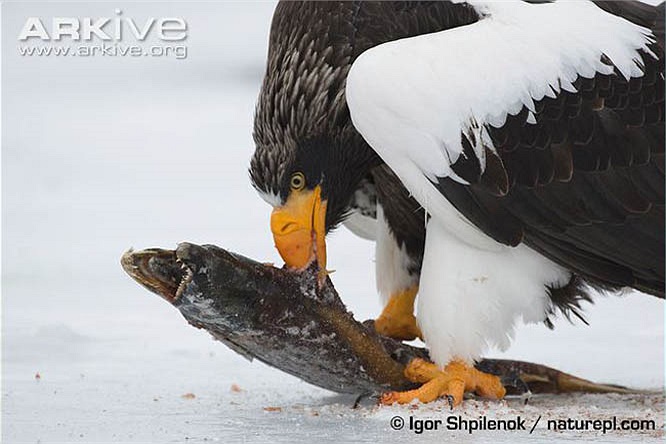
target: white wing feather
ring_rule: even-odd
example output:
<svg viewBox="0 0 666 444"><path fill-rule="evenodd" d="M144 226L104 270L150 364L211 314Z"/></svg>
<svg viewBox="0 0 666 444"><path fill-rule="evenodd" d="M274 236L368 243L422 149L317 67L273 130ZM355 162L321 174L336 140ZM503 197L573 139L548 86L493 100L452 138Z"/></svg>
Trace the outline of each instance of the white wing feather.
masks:
<svg viewBox="0 0 666 444"><path fill-rule="evenodd" d="M483 168L485 164L483 144L494 150L485 126L502 127L508 114L517 114L524 106L533 111L535 101L555 96L561 89L575 93L573 83L578 76L590 78L597 73L610 74L614 69L600 61L604 54L625 78L643 76L640 49L651 55L647 45L653 41L650 30L608 13L588 1L559 1L547 4L531 4L520 1L467 1L484 17L476 23L440 32L384 43L363 53L353 64L347 79L346 95L353 123L366 140L395 172L418 201L432 215L441 219L461 219L429 181L446 176L465 184L450 167L462 153L461 134L475 133L475 152ZM532 114L528 121L537 122Z"/></svg>

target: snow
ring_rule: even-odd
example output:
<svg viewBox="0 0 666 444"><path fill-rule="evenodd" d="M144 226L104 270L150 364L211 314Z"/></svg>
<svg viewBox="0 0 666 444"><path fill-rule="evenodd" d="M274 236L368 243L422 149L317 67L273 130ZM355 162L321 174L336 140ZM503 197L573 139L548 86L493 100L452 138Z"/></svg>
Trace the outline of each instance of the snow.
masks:
<svg viewBox="0 0 666 444"><path fill-rule="evenodd" d="M272 3L171 3L117 4L129 16L183 15L190 25L188 60L28 59L17 56L15 38L26 16L109 16L108 3L4 3L2 11L3 76L2 205L2 442L292 442L296 441L345 442L397 441L412 437L428 443L453 438L463 442L513 442L516 435L502 432L433 432L416 435L408 431L391 431L391 417L442 418L449 414L445 402L419 407L377 407L370 401L352 410L354 399L316 388L257 362L248 362L199 330L189 327L177 311L133 282L121 270L118 259L128 247L173 246L180 241L214 243L266 262L280 263L268 229L270 209L251 187L246 169L252 152L251 119L261 76ZM664 384L663 303L652 297L634 294L604 298L586 310L591 327L559 321L552 332L540 325L520 328L513 347L503 356L546 364L593 380L661 390ZM475 418L485 409L489 418L511 418L520 413L531 423L540 415L558 417L656 417L663 424L663 395L594 395L533 398L526 408L517 398L503 402L469 401L457 413ZM374 245L341 230L329 240L329 263L337 289L360 320L376 316L380 308L374 288ZM532 435L522 431L519 437L537 442L566 442L580 438L595 442L658 441L659 433L550 432L541 424Z"/></svg>

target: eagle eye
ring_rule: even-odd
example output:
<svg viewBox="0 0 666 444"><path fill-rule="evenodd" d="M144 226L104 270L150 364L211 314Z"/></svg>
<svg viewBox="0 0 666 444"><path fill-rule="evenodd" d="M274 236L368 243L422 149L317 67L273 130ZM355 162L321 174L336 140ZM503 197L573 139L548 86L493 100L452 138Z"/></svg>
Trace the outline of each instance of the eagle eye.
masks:
<svg viewBox="0 0 666 444"><path fill-rule="evenodd" d="M297 173L292 174L290 181L290 187L292 191L299 191L303 189L304 188L306 183L304 174L300 172L295 172Z"/></svg>

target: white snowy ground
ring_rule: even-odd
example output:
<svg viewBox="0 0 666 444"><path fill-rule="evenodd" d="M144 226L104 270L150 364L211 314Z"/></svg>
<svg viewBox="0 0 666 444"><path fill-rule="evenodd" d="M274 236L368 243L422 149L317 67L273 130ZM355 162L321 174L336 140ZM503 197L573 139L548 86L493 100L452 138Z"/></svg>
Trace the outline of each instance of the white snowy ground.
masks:
<svg viewBox="0 0 666 444"><path fill-rule="evenodd" d="M663 395L602 395L534 397L528 407L513 399L499 403L470 401L454 413L468 419L524 417L529 428L542 416L533 434L523 432L414 432L390 430L390 418L445 419L449 414L443 402L419 407L376 407L370 403L352 411L353 398L321 390L256 362L250 363L186 324L178 312L131 281L117 263L125 248L170 247L183 240L214 243L258 259L279 262L268 231L268 208L250 188L246 169L252 150L251 117L261 75L271 3L3 4L2 274L2 442L295 442L370 442L412 439L428 442L456 439L460 442L514 442L517 438L550 443L582 439L596 442L661 441L664 432L556 432L545 429L547 418L655 419L658 428L663 428ZM664 314L661 300L638 294L600 299L587 310L590 327L560 321L552 332L540 325L521 328L511 351L490 354L542 363L594 380L662 391L664 383ZM28 58L17 56L17 33L27 16L108 16L118 6L126 17L184 16L190 25L187 60L95 58L91 59ZM359 319L374 317L380 308L374 293L373 245L342 230L329 239L330 259L337 288Z"/></svg>

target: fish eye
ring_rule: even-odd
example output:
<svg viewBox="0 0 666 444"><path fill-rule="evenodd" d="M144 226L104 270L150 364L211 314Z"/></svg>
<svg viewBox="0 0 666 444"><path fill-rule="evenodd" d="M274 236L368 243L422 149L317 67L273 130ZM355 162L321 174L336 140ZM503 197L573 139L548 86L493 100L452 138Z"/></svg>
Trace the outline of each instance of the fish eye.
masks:
<svg viewBox="0 0 666 444"><path fill-rule="evenodd" d="M305 186L306 183L304 174L300 172L297 172L291 175L290 184L291 189L297 191L302 190Z"/></svg>

